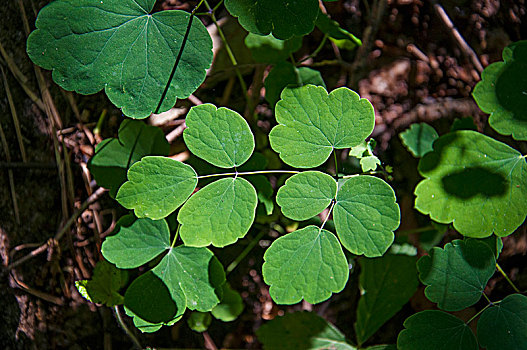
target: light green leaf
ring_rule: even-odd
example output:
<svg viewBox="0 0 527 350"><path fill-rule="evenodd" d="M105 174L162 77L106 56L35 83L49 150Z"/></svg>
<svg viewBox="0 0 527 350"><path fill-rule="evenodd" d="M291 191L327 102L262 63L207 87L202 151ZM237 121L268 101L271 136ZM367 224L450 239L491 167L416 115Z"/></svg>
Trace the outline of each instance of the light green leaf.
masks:
<svg viewBox="0 0 527 350"><path fill-rule="evenodd" d="M168 155L170 147L161 129L157 127L150 126L140 121L126 119L121 123L118 133L118 138L112 138L104 140L96 146L94 155L88 163L88 167L91 173L94 177L98 185L109 189L111 197L115 197L119 188L126 180L126 175L128 168L143 157L149 155L157 155L164 156Z"/></svg>
<svg viewBox="0 0 527 350"><path fill-rule="evenodd" d="M495 271L496 267L496 261L493 253L485 243L474 240L461 241L456 240L445 245L444 249L435 247L431 251L429 256L423 256L418 262L419 277L426 286L425 294L432 302L436 302L439 308L448 311L458 311L475 304L481 297L486 284Z"/></svg>
<svg viewBox="0 0 527 350"><path fill-rule="evenodd" d="M329 16L320 12L317 18L316 23L317 28L322 32L330 37L339 47L344 49L351 50L358 46L362 45L361 40L352 34L341 27L337 21L331 20Z"/></svg>
<svg viewBox="0 0 527 350"><path fill-rule="evenodd" d="M278 190L276 201L285 216L293 220L301 221L306 220L320 213L330 205L331 201L335 198L337 191L337 183L332 177L324 173L316 171L307 171L294 175L285 181L285 185Z"/></svg>
<svg viewBox="0 0 527 350"><path fill-rule="evenodd" d="M469 326L456 317L445 312L437 310L428 310L420 312L409 317L404 323L405 330L400 333L398 337L397 346L398 350L421 350L425 349L434 350L452 349L467 350L479 350L476 339Z"/></svg>
<svg viewBox="0 0 527 350"><path fill-rule="evenodd" d="M439 136L435 129L431 126L425 123L414 123L405 131L399 134L400 137L403 144L415 157L419 158L423 156L427 153L433 150L432 144Z"/></svg>
<svg viewBox="0 0 527 350"><path fill-rule="evenodd" d="M128 180L119 190L116 197L117 201L127 209L134 209L134 212L137 217L147 217L154 220L166 217L184 203L193 192L197 184L197 175L191 167L181 162L164 157L158 157L148 156L135 164L128 170Z"/></svg>
<svg viewBox="0 0 527 350"><path fill-rule="evenodd" d="M229 322L233 321L240 315L244 308L244 304L240 295L237 291L233 290L229 284L225 283L223 286L223 297L220 303L214 307L211 311L212 316L224 322Z"/></svg>
<svg viewBox="0 0 527 350"><path fill-rule="evenodd" d="M272 149L279 153L282 160L289 165L300 168L307 168L319 166L327 160L334 149L341 149L355 146L362 142L370 135L373 130L375 120L373 107L367 99L360 99L358 94L346 88L339 88L328 94L324 88L311 85L307 85L296 89L285 89L282 94L282 100L277 103L276 110L276 118L279 124L272 129L269 137Z"/></svg>
<svg viewBox="0 0 527 350"><path fill-rule="evenodd" d="M444 224L453 223L454 228L465 236L481 238L489 236L493 233L501 237L511 234L525 219L527 212L527 177L523 175L527 172L527 163L520 153L505 144L477 132L466 130L443 135L434 144L434 151L426 154L419 162L419 171L425 179L418 184L415 190L416 197L415 206L420 212L430 216L433 220Z"/></svg>
<svg viewBox="0 0 527 350"><path fill-rule="evenodd" d="M146 118L156 109L182 45L191 14L183 11L161 11L150 15L156 0L58 0L52 2L40 11L36 23L37 29L28 37L27 48L28 54L34 63L53 72L53 80L66 90L87 94L93 94L104 89L110 100L128 116L134 118ZM200 86L212 61L212 40L201 20L194 20L176 72L159 112L164 112L173 106L177 98L186 98Z"/></svg>
<svg viewBox="0 0 527 350"><path fill-rule="evenodd" d="M384 181L375 177L362 175L351 178L344 183L337 193L337 200L334 210L334 220L338 236L343 246L354 254L359 255L363 254L368 257L375 257L383 255L392 243L394 239L394 231L398 228L400 221L400 212L393 189Z"/></svg>
<svg viewBox="0 0 527 350"><path fill-rule="evenodd" d="M363 172L376 171L377 167L381 165L381 162L378 157L374 156L367 156L360 159L360 164Z"/></svg>
<svg viewBox="0 0 527 350"><path fill-rule="evenodd" d="M256 207L258 202L256 190L247 180L237 177L218 180L206 186L191 197L178 213L178 220L180 224L180 235L185 245L190 246L203 247L211 244L217 247L222 247L233 243L246 235L254 220Z"/></svg>
<svg viewBox="0 0 527 350"><path fill-rule="evenodd" d="M199 312L193 311L187 321L188 326L194 331L199 333L204 332L208 329L212 320L211 314L208 312Z"/></svg>
<svg viewBox="0 0 527 350"><path fill-rule="evenodd" d="M482 313L478 321L477 328L477 335L480 345L488 350L527 350L527 297L520 294L513 294L508 296L498 304L496 303Z"/></svg>
<svg viewBox="0 0 527 350"><path fill-rule="evenodd" d="M245 39L245 44L250 50L254 60L261 63L274 64L287 60L291 54L297 51L302 45L302 37L293 37L287 40L281 40L274 37L271 34L266 36L249 33Z"/></svg>
<svg viewBox="0 0 527 350"><path fill-rule="evenodd" d="M360 345L367 341L379 328L402 308L412 296L418 287L417 273L415 265L417 258L401 255L392 255L388 254L380 258L371 259L363 258L359 260L361 270L359 283L362 291L357 310L357 321L355 325L357 340L358 344Z"/></svg>
<svg viewBox="0 0 527 350"><path fill-rule="evenodd" d="M237 18L242 26L248 31L255 34L264 35L271 33L277 38L283 40L291 38L293 36L301 36L310 33L314 28L314 24L317 18L319 9L317 0L293 0L286 2L279 0L264 0L260 1L246 0L225 0L225 6L230 14Z"/></svg>
<svg viewBox="0 0 527 350"><path fill-rule="evenodd" d="M116 234L106 238L102 245L101 252L106 259L120 268L127 269L138 267L150 261L170 247L170 234L168 225L165 220L159 220L155 221L145 218L136 220L130 225L120 225L117 230Z"/></svg>
<svg viewBox="0 0 527 350"><path fill-rule="evenodd" d="M254 150L255 144L253 135L245 119L236 112L223 107L218 109L213 104L203 104L198 106L192 107L186 118L186 123L187 127L184 131L184 141L191 152L197 156L214 165L223 168L228 168L239 167L249 159Z"/></svg>
<svg viewBox="0 0 527 350"><path fill-rule="evenodd" d="M124 300L123 296L119 292L119 291L127 281L127 276L126 271L120 270L113 265L104 260L100 260L96 265L91 280L76 281L75 284L81 295L88 300L94 303L103 304L109 307L114 307L112 306L123 304Z"/></svg>
<svg viewBox="0 0 527 350"><path fill-rule="evenodd" d="M490 126L499 133L505 135L510 135L517 140L527 140L527 41L520 41L512 44L503 50L503 62L494 63L485 68L482 74L482 79L476 86L473 92L473 96L480 108L486 113L490 113L489 122Z"/></svg>
<svg viewBox="0 0 527 350"><path fill-rule="evenodd" d="M294 304L299 302L303 299L312 304L318 303L328 299L332 294L342 291L347 281L349 272L347 260L336 237L330 232L311 225L283 236L274 241L265 253L262 271L265 283L270 286L270 295L277 304Z"/></svg>
<svg viewBox="0 0 527 350"><path fill-rule="evenodd" d="M280 316L265 324L256 331L259 341L262 343L265 350L290 350L294 349L313 350L333 349L336 350L355 350L355 347L347 343L344 335L335 327L319 316L314 313L308 312L296 312Z"/></svg>

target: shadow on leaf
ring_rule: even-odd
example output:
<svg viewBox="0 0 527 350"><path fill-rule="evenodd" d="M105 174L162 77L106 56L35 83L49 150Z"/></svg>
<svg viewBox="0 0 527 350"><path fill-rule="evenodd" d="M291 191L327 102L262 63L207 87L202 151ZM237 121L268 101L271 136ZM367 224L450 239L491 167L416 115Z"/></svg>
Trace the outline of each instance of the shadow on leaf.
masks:
<svg viewBox="0 0 527 350"><path fill-rule="evenodd" d="M452 173L442 178L442 182L445 192L461 199L469 199L478 195L482 195L488 197L498 197L505 194L509 182L500 174L494 173L487 169L480 167L471 167L458 172Z"/></svg>

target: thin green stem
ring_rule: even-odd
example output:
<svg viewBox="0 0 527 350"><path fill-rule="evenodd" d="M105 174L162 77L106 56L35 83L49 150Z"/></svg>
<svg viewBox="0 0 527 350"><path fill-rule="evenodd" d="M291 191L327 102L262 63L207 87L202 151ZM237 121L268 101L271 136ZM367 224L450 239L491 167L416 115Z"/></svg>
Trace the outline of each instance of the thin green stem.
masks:
<svg viewBox="0 0 527 350"><path fill-rule="evenodd" d="M473 316L466 322L467 326L469 324L475 319L483 312L493 304L489 304L487 305Z"/></svg>
<svg viewBox="0 0 527 350"><path fill-rule="evenodd" d="M485 293L483 292L482 294L489 304L492 305L493 303Z"/></svg>
<svg viewBox="0 0 527 350"><path fill-rule="evenodd" d="M498 263L496 263L496 267L498 270L503 276L511 286L517 293L521 293L521 292L515 285L512 281L504 271Z"/></svg>
<svg viewBox="0 0 527 350"><path fill-rule="evenodd" d="M143 349L139 341L126 325L121 317L118 305L115 305L114 308L115 315L118 322L121 327L132 341L135 347L139 349Z"/></svg>
<svg viewBox="0 0 527 350"><path fill-rule="evenodd" d="M170 249L172 249L175 245L176 242L179 235L179 232L181 225L178 224L178 226L174 237L172 241Z"/></svg>
<svg viewBox="0 0 527 350"><path fill-rule="evenodd" d="M297 174L301 172L302 171L278 170L265 170L261 171L255 171L243 172L221 173L207 175L199 176L198 175L197 179L201 179L206 178L224 176L237 176L246 175L267 174Z"/></svg>
<svg viewBox="0 0 527 350"><path fill-rule="evenodd" d="M267 232L268 231L262 230L259 234L252 239L247 246L238 256L234 261L229 264L226 270L226 275L227 275L235 269L238 265L250 252L256 245L259 241Z"/></svg>
<svg viewBox="0 0 527 350"><path fill-rule="evenodd" d="M428 231L433 229L435 228L431 225L430 225L423 227L419 228L406 230L402 230L397 232L398 235L407 235L416 233L420 233Z"/></svg>
<svg viewBox="0 0 527 350"><path fill-rule="evenodd" d="M219 1L218 4L211 10L214 12L223 4L224 0Z"/></svg>
<svg viewBox="0 0 527 350"><path fill-rule="evenodd" d="M318 47L308 56L304 58L296 63L297 66L306 61L317 56L320 51L321 51L329 36L326 34L321 41Z"/></svg>
<svg viewBox="0 0 527 350"><path fill-rule="evenodd" d="M319 234L321 232L329 218L333 210L334 206L336 202L336 201L334 198L331 203L331 205L329 210L319 230Z"/></svg>
<svg viewBox="0 0 527 350"><path fill-rule="evenodd" d="M335 178L338 182L339 169L338 168L338 162L337 158L336 149L333 149L334 158L335 166Z"/></svg>

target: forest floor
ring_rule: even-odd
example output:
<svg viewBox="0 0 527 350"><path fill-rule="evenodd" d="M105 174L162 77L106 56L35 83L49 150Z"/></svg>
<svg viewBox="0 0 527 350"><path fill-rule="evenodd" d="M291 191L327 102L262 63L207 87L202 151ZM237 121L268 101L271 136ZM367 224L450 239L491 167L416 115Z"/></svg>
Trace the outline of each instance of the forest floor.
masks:
<svg viewBox="0 0 527 350"><path fill-rule="evenodd" d="M74 281L89 278L100 255L100 240L111 232L118 217L123 213L104 192L97 192L86 165L100 139L114 136L122 117L121 112L111 105L103 92L89 97L63 92L53 84L49 72L35 70L25 51L26 34L19 4L23 4L31 29L36 16L31 1L12 0L0 7L0 41L2 54L0 58L0 126L7 142L0 147L0 257L3 268L0 272L0 349L129 349L132 344L116 322L113 310L88 303L76 291ZM415 160L401 145L398 134L414 122L429 122L441 133L447 132L454 118L472 117L480 130L498 139L504 139L486 127L486 116L479 111L471 96L472 89L479 80L482 68L500 59L503 48L511 42L527 38L527 6L525 0L444 0L440 9L429 0L406 0L374 1L386 4L375 19L367 0L342 0L326 4L327 12L344 27L360 37L368 26L375 34L360 50L360 57L353 51L340 51L328 44L310 64L321 72L329 89L347 85L372 102L376 111L376 126L373 136L378 142L378 151L383 162L394 167L393 181L404 218L400 228L406 230L419 227L425 219L413 209L413 189L419 180ZM260 242L246 259L229 277L234 288L242 293L246 311L233 323L213 323L205 336L191 331L183 321L152 335L138 334L140 341L151 346L189 348L217 347L257 349L261 347L254 331L262 324L287 310L313 310L335 324L348 336L353 335L354 314L349 312L357 302L358 288L348 288L328 301L315 306L305 303L289 307L278 306L272 302L261 275L261 264L266 245L277 235L272 233ZM230 82L233 76L227 65L224 52L220 50L215 59L216 68L195 97L201 101L236 107L243 104L242 94ZM527 289L527 233L525 223L515 235L506 238L500 264L523 289ZM405 317L430 305L420 289L408 304L370 340L374 343L394 343ZM244 31L223 11L220 18L241 65L247 68L247 80L252 76L251 60L243 46ZM172 135L171 154L183 151L179 119L159 122L164 131ZM296 55L298 59L317 48L321 35L316 32L304 39L303 48ZM191 9L196 2L169 0L157 3L157 8ZM262 117L262 129L268 129L271 112L262 97L257 111ZM495 278L489 284L487 294L499 296L503 294L503 279ZM18 80L6 63L5 55L12 58L20 71ZM225 265L240 252L232 249L219 257ZM58 240L53 239L70 218L74 218ZM101 115L105 115L103 129L94 130ZM85 211L75 215L88 198L92 199ZM23 138L23 151L17 140L17 125ZM349 285L357 285L357 275L351 275ZM14 267L9 265L26 256L27 260ZM456 233L448 232L443 241L457 237ZM177 106L186 107L193 101L180 101ZM459 37L448 23L448 17L459 32ZM38 9L48 1L34 1ZM38 102L29 97L27 91L34 92ZM52 104L57 110L46 110ZM12 109L7 96L12 96ZM55 117L50 123L48 113Z"/></svg>

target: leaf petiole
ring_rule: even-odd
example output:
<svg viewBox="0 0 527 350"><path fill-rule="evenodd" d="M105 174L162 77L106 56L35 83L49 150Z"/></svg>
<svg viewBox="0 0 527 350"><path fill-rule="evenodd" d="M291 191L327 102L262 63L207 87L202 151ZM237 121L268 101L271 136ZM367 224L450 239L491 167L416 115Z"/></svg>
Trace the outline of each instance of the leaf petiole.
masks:
<svg viewBox="0 0 527 350"><path fill-rule="evenodd" d="M491 303L487 305L473 316L466 322L467 326L469 324L475 319L488 308L494 304ZM483 295L485 295L484 293Z"/></svg>
<svg viewBox="0 0 527 350"><path fill-rule="evenodd" d="M321 232L329 218L331 214L336 203L336 199L333 199L331 203L331 205L329 210L319 230L319 234Z"/></svg>
<svg viewBox="0 0 527 350"><path fill-rule="evenodd" d="M177 238L178 238L181 225L179 223L174 237L171 244L170 249L173 249L177 240Z"/></svg>
<svg viewBox="0 0 527 350"><path fill-rule="evenodd" d="M242 172L220 173L213 174L200 176L197 177L198 181L200 179L213 177L226 176L234 176L236 177L242 175L246 175L267 174L297 174L301 172L299 171L285 170L265 170L261 171L256 171Z"/></svg>
<svg viewBox="0 0 527 350"><path fill-rule="evenodd" d="M496 267L498 270L503 276L511 286L516 292L521 294L521 292L512 281L504 271L498 263L496 263Z"/></svg>

